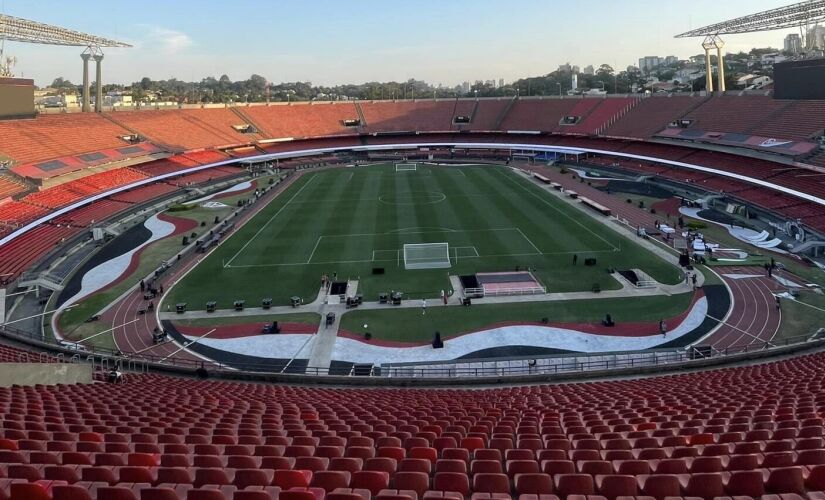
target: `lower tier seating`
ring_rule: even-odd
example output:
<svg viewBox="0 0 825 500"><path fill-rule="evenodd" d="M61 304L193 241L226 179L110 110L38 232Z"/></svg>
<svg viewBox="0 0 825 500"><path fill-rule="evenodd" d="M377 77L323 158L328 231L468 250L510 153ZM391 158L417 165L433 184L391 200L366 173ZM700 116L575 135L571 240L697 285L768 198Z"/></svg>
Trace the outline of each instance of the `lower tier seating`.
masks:
<svg viewBox="0 0 825 500"><path fill-rule="evenodd" d="M718 497L814 498L825 489L825 442L822 412L825 407L825 354L821 353L759 365L644 379L477 390L377 389L338 389L238 383L126 374L125 383L0 388L0 494L4 499L197 499L404 500L426 498L528 500L617 498Z"/></svg>

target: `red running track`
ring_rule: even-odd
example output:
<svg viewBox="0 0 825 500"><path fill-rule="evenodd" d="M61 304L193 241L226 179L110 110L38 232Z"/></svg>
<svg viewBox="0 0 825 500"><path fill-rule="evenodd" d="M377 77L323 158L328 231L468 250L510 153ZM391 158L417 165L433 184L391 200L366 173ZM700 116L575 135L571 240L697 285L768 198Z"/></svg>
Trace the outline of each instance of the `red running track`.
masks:
<svg viewBox="0 0 825 500"><path fill-rule="evenodd" d="M727 322L701 343L713 345L717 349L729 348L733 346L742 347L754 344L762 344L775 336L781 323L781 311L776 308L776 300L773 293L786 290L779 283L762 275L764 270L759 266L713 267L727 285L731 294L732 306ZM563 175L554 169L550 170L545 167L529 166L526 170L538 172L567 189L571 189L611 209L616 217L627 220L631 226L653 227L656 216L618 198L580 182L571 175ZM724 274L734 274L761 275L757 278L737 279L725 277ZM781 276L792 281L803 281L784 270Z"/></svg>
<svg viewBox="0 0 825 500"><path fill-rule="evenodd" d="M158 326L155 314L151 313L140 315L136 312L148 304L139 288L135 287L130 294L107 310L103 317L113 325L120 325L112 331L113 338L118 350L124 353L139 353L151 358L163 358L171 356L168 362L180 361L187 364L197 363L205 360L182 348L178 343L171 341L159 344L153 344L153 331ZM269 201L301 177L302 172L298 172L287 179L266 194L264 199L253 205L253 209L245 212L237 219L233 232L238 230L252 217L268 205ZM204 254L191 254L162 275L157 282L158 286L162 285L166 289L176 280L204 258ZM155 304L161 301L156 298ZM129 279L138 279L131 276ZM230 238L231 234L224 238Z"/></svg>
<svg viewBox="0 0 825 500"><path fill-rule="evenodd" d="M781 321L781 312L776 306L776 300L773 293L786 290L779 283L763 275L763 268L756 266L716 267L714 269L724 280L731 292L733 305L726 323L703 342L721 350L733 347L742 347L754 344L762 344L773 339L779 328ZM759 275L758 277L744 278L731 278L724 275Z"/></svg>

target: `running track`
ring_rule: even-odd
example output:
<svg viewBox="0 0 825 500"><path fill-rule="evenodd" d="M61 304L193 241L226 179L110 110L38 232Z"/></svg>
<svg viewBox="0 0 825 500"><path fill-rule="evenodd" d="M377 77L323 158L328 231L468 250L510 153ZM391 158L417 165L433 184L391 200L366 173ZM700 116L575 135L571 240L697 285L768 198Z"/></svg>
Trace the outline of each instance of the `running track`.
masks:
<svg viewBox="0 0 825 500"><path fill-rule="evenodd" d="M774 338L781 323L781 311L776 308L776 301L773 293L787 290L775 280L763 276L764 270L759 266L713 267L731 292L732 306L727 322L709 336L702 340L702 344L709 344L720 350L734 346L741 348L753 344L761 344ZM573 190L611 209L618 218L627 220L631 226L653 227L657 216L626 202L619 198L605 193L579 181L578 177L574 180L572 175L563 175L556 170L549 170L543 167L529 166L526 170L538 172L567 189ZM761 275L755 278L744 278L736 279L724 276L726 274ZM784 272L783 276L794 281L802 282L799 278Z"/></svg>
<svg viewBox="0 0 825 500"><path fill-rule="evenodd" d="M154 345L152 339L155 327L159 327L154 313L149 312L138 316L137 311L147 305L139 288L135 287L129 295L106 311L102 317L113 325L123 325L114 329L112 333L117 349L124 353L138 353L154 359L170 357L167 362L173 363L178 361L190 365L206 360L185 349L181 349L181 344L171 341ZM270 191L260 200L252 206L252 210L245 211L236 221L233 232L238 230L252 217L265 207L272 199L302 176L304 172L298 171ZM167 289L178 278L204 258L204 254L192 253L160 277L156 283ZM128 279L138 279L136 276ZM136 319L132 324L126 324ZM156 303L161 302L155 298ZM229 238L231 234L224 238Z"/></svg>

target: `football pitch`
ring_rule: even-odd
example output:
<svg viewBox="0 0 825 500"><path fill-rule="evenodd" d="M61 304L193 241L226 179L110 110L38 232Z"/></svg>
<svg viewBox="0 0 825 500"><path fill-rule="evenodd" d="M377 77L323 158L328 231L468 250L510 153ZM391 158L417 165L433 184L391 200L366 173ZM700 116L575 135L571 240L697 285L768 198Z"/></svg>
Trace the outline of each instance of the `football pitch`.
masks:
<svg viewBox="0 0 825 500"><path fill-rule="evenodd" d="M620 286L605 270L609 268L640 268L663 283L676 283L680 278L677 269L522 176L503 166L438 166L419 163L415 170L399 171L391 164L308 171L214 251L172 290L171 302L186 302L199 309L206 301L217 300L219 308L230 308L232 300L245 299L252 306L265 297L272 297L276 304L286 305L291 296L299 296L308 302L316 297L322 274L337 275L338 280L357 279L365 300L375 301L379 292L401 291L409 298L434 298L451 288L448 276L531 268L549 292L586 291L598 282L602 289L616 289ZM445 243L449 244L450 269L405 270L404 244ZM586 257L597 258L597 266L584 267ZM383 274L373 274L374 268L383 268ZM578 265L572 265L574 255L578 256Z"/></svg>

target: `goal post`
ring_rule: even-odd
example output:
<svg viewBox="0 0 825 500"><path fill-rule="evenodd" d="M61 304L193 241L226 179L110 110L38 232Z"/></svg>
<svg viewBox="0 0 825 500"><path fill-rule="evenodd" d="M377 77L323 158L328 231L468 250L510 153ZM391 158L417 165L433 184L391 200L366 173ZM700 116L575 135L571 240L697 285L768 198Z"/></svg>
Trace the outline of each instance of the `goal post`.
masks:
<svg viewBox="0 0 825 500"><path fill-rule="evenodd" d="M447 268L451 267L449 244L445 242L439 243L406 244L403 246L404 268L410 270L417 269L432 269Z"/></svg>
<svg viewBox="0 0 825 500"><path fill-rule="evenodd" d="M395 172L401 172L416 171L417 169L418 163L414 162L403 162L395 164Z"/></svg>

